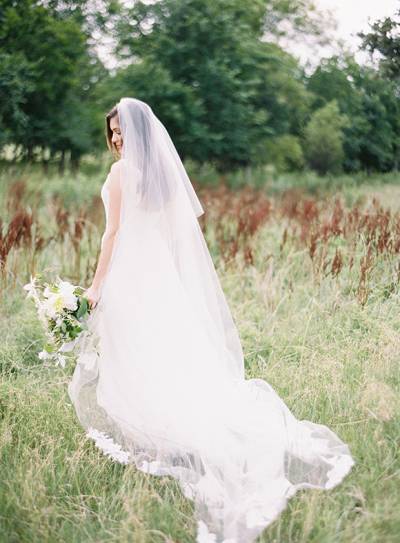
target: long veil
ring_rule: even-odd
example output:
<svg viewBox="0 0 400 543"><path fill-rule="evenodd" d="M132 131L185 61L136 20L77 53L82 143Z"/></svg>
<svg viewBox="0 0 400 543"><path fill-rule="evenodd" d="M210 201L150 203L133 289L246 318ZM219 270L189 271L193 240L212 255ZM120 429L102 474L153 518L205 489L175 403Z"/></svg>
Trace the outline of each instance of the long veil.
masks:
<svg viewBox="0 0 400 543"><path fill-rule="evenodd" d="M117 106L123 140L122 154L121 183L122 188L121 227L126 233L124 237L125 243L129 243L129 227L136 228L131 219L139 213L144 218L142 225L152 225L163 238L172 258L185 290L187 298L216 347L225 351L221 355L220 360L228 364L231 375L242 379L244 372L244 359L238 333L206 244L197 218L205 212L194 190L174 145L167 131L148 104L140 100L132 98L122 98Z"/></svg>
<svg viewBox="0 0 400 543"><path fill-rule="evenodd" d="M122 98L117 107L123 141L122 156L119 162L121 193L120 227L99 303L91 315L90 328L100 336L100 356L92 353L90 336L80 342L81 352L68 390L81 424L104 452L121 463L131 463L144 472L156 475L171 475L179 481L184 495L195 502L198 543L250 543L277 517L290 497L300 488L333 488L343 479L354 463L347 445L328 427L305 420L298 421L272 387L263 379L245 379L243 354L240 339L198 220L203 210L168 133L147 104L134 98Z"/></svg>

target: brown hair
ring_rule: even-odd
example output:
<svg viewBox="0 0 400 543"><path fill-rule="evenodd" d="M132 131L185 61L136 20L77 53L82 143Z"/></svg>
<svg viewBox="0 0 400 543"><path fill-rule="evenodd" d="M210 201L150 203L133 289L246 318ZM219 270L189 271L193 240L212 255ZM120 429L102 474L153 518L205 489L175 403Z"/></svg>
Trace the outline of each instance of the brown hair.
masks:
<svg viewBox="0 0 400 543"><path fill-rule="evenodd" d="M106 115L105 119L106 121L106 128L105 132L107 144L107 146L112 153L114 154L118 154L118 152L112 140L113 133L110 127L110 122L112 118L118 115L118 111L117 106L116 104Z"/></svg>

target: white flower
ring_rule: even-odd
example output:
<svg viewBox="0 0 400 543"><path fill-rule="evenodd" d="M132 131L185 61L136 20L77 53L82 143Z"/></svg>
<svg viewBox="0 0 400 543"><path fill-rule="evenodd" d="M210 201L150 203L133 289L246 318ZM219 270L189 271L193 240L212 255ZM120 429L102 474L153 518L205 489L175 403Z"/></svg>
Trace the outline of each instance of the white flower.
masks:
<svg viewBox="0 0 400 543"><path fill-rule="evenodd" d="M75 286L66 281L60 281L58 285L59 289L59 293L63 301L63 307L72 310L77 310L77 305L78 299L76 295L74 294Z"/></svg>
<svg viewBox="0 0 400 543"><path fill-rule="evenodd" d="M60 297L56 294L52 294L48 299L43 302L42 307L42 311L48 318L52 318L55 319L60 311L62 310L62 301Z"/></svg>
<svg viewBox="0 0 400 543"><path fill-rule="evenodd" d="M75 286L66 281L59 280L53 287L48 286L44 289L43 296L48 299L49 307L56 307L58 312L64 308L72 310L76 310L78 306L78 299L74 293ZM56 291L53 290L55 286ZM52 314L51 310L49 314Z"/></svg>
<svg viewBox="0 0 400 543"><path fill-rule="evenodd" d="M46 286L43 292L44 297L48 298L56 293L52 291L49 287L50 286Z"/></svg>
<svg viewBox="0 0 400 543"><path fill-rule="evenodd" d="M23 289L27 291L27 297L29 298L33 298L37 299L36 282L36 278L32 277L32 274L30 277L30 282L24 285L23 288Z"/></svg>
<svg viewBox="0 0 400 543"><path fill-rule="evenodd" d="M78 301L76 297L72 298L73 297L62 297L63 303L63 307L70 310L75 311L78 307Z"/></svg>
<svg viewBox="0 0 400 543"><path fill-rule="evenodd" d="M86 435L91 438L95 441L95 445L102 450L105 455L118 462L122 464L127 464L129 460L129 453L122 450L121 446L115 443L113 439L103 432L99 431L92 427L90 427Z"/></svg>
<svg viewBox="0 0 400 543"><path fill-rule="evenodd" d="M67 281L59 280L58 283L58 287L60 292L64 294L70 294L74 295L74 291L76 287L76 286L72 284Z"/></svg>
<svg viewBox="0 0 400 543"><path fill-rule="evenodd" d="M59 317L56 319L56 323L57 327L61 327L62 323L63 323L63 319L62 317Z"/></svg>
<svg viewBox="0 0 400 543"><path fill-rule="evenodd" d="M44 360L51 358L51 354L44 350L38 353L38 355L39 359Z"/></svg>

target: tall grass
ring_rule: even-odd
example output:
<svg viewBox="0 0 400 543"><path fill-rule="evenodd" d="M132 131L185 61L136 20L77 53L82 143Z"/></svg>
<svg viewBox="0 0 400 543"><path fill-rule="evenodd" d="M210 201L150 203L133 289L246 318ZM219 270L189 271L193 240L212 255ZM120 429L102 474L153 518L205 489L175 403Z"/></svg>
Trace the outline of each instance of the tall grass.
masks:
<svg viewBox="0 0 400 543"><path fill-rule="evenodd" d="M295 189L273 191L257 182L250 188L230 189L228 183L198 191L206 211L201 223L243 342L247 377L264 377L277 391L297 417L328 425L349 445L357 464L343 483L332 491L300 491L289 503L287 510L260 536L260 543L396 543L400 529L399 498L399 454L400 422L398 353L400 349L399 274L400 222L399 188L396 184L360 186L356 184L321 194ZM87 286L95 265L105 215L98 195L102 177L81 174L77 179L52 177L47 184L36 174L25 173L2 184L0 351L0 542L158 542L193 543L195 531L192 503L184 498L173 478L148 476L129 466L116 465L102 455L85 436L67 396L67 384L74 368L44 368L36 356L42 337L34 313L21 288L31 273L46 269Z"/></svg>

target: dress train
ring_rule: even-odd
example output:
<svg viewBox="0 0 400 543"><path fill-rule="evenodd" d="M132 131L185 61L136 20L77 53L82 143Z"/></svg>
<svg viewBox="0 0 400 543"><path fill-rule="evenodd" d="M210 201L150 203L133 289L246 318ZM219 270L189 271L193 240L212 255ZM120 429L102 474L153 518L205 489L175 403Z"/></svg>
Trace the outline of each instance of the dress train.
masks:
<svg viewBox="0 0 400 543"><path fill-rule="evenodd" d="M229 369L229 354L218 342L218 337L208 332L201 315L193 309L169 251L155 229L143 227L143 217L135 216L139 227L130 229L129 243L123 242L124 231L118 235L111 268L105 280L100 301L90 318L89 325L99 338L99 356L92 352L89 337L81 341L81 352L68 391L82 425L105 453L122 463L132 463L141 471L155 475L169 475L177 479L184 495L194 501L197 523L197 543L251 543L280 513L297 490L304 488L331 489L341 482L354 464L349 448L329 427L306 420L297 420L280 397L265 380L234 377Z"/></svg>

